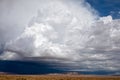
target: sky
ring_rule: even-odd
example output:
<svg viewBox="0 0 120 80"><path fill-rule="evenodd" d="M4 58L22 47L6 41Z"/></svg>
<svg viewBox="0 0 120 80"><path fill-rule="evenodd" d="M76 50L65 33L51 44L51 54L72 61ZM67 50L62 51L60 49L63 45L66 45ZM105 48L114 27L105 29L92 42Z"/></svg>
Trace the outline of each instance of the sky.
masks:
<svg viewBox="0 0 120 80"><path fill-rule="evenodd" d="M120 19L120 7L119 5L120 1L118 0L110 1L112 0L25 0L0 0L0 72L8 72L22 74L30 74L34 73L39 74L41 70L44 70L40 73L55 73L71 71L75 71L86 74L107 74L120 75L120 64L119 60L120 52L120 23L119 25ZM16 67L16 69L9 70L8 67ZM24 66L26 69L22 70Z"/></svg>
<svg viewBox="0 0 120 80"><path fill-rule="evenodd" d="M120 5L119 7L120 1L120 0L114 0L116 1L110 0L85 0L90 3L90 5L96 9L99 13L100 16L105 16L110 15L114 18L112 19L119 19L120 17L120 11L119 13L120 9Z"/></svg>

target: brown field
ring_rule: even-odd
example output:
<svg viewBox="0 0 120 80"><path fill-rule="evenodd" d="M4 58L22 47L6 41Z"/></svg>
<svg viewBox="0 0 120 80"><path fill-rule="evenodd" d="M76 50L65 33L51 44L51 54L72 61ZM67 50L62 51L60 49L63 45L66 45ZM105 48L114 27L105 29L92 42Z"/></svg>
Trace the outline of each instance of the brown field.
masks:
<svg viewBox="0 0 120 80"><path fill-rule="evenodd" d="M85 75L0 75L0 80L120 80L120 76L93 76L87 75L89 76Z"/></svg>

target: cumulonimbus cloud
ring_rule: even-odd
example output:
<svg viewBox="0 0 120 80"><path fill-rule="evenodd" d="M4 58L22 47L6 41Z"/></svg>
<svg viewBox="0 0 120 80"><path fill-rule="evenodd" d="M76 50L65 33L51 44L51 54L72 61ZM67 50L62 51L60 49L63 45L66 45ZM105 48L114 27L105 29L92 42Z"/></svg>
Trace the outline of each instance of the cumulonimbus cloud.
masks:
<svg viewBox="0 0 120 80"><path fill-rule="evenodd" d="M63 59L65 59L61 61L64 63L65 62L69 64L73 64L75 65L71 67L73 67L77 66L77 69L84 69L82 68L89 70L111 70L116 71L120 70L119 59L120 53L119 55L120 49L120 40L119 36L120 32L120 26L119 24L120 20L118 19L114 20L113 21L111 16L103 17L99 17L94 10L94 8L93 10L87 2L86 4L83 0L81 1L68 1L70 2L64 1L52 1L54 2L46 1L41 1L42 5L40 6L36 16L35 16L31 19L29 24L25 28L23 32L23 33L15 38L5 42L3 52L0 56L0 59L5 60L36 60L34 59L40 60L38 58L46 57L44 60L47 58L58 60Z"/></svg>

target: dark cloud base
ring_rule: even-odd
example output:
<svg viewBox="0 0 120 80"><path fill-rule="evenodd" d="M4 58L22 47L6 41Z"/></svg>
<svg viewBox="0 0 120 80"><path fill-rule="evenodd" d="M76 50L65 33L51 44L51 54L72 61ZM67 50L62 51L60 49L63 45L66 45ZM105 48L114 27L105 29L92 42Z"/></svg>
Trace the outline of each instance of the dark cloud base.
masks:
<svg viewBox="0 0 120 80"><path fill-rule="evenodd" d="M6 61L2 60L0 62L0 72L5 72L15 74L44 74L53 73L57 73L55 72L60 73L64 71L60 70L52 69L54 68L47 63L38 61L40 62L38 64L38 62L24 61L10 61L4 60Z"/></svg>
<svg viewBox="0 0 120 80"><path fill-rule="evenodd" d="M55 68L52 67L58 64L56 63L43 62L41 61L42 62L38 61L40 62L32 61L14 61L4 60L0 60L0 72L2 72L14 74L23 74L27 75L32 74L34 75L35 73L35 75L40 74L44 74L59 73L65 73L71 72L73 71L69 71L62 68L64 67ZM117 73L114 71L105 71L99 70L101 71L97 70L99 71L75 71L81 74L85 74L89 75L93 74L91 75L111 75ZM63 66L65 67L67 66Z"/></svg>

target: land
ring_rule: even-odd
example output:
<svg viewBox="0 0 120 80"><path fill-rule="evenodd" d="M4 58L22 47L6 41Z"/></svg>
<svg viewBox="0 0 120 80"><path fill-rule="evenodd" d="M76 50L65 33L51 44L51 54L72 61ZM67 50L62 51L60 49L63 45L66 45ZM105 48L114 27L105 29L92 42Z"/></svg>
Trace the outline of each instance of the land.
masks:
<svg viewBox="0 0 120 80"><path fill-rule="evenodd" d="M13 75L9 74L1 74L0 76L0 80L120 80L120 76L103 76L89 75L77 75L75 74L76 75L72 74L55 74L41 75L19 75L13 74L15 75L11 74Z"/></svg>

